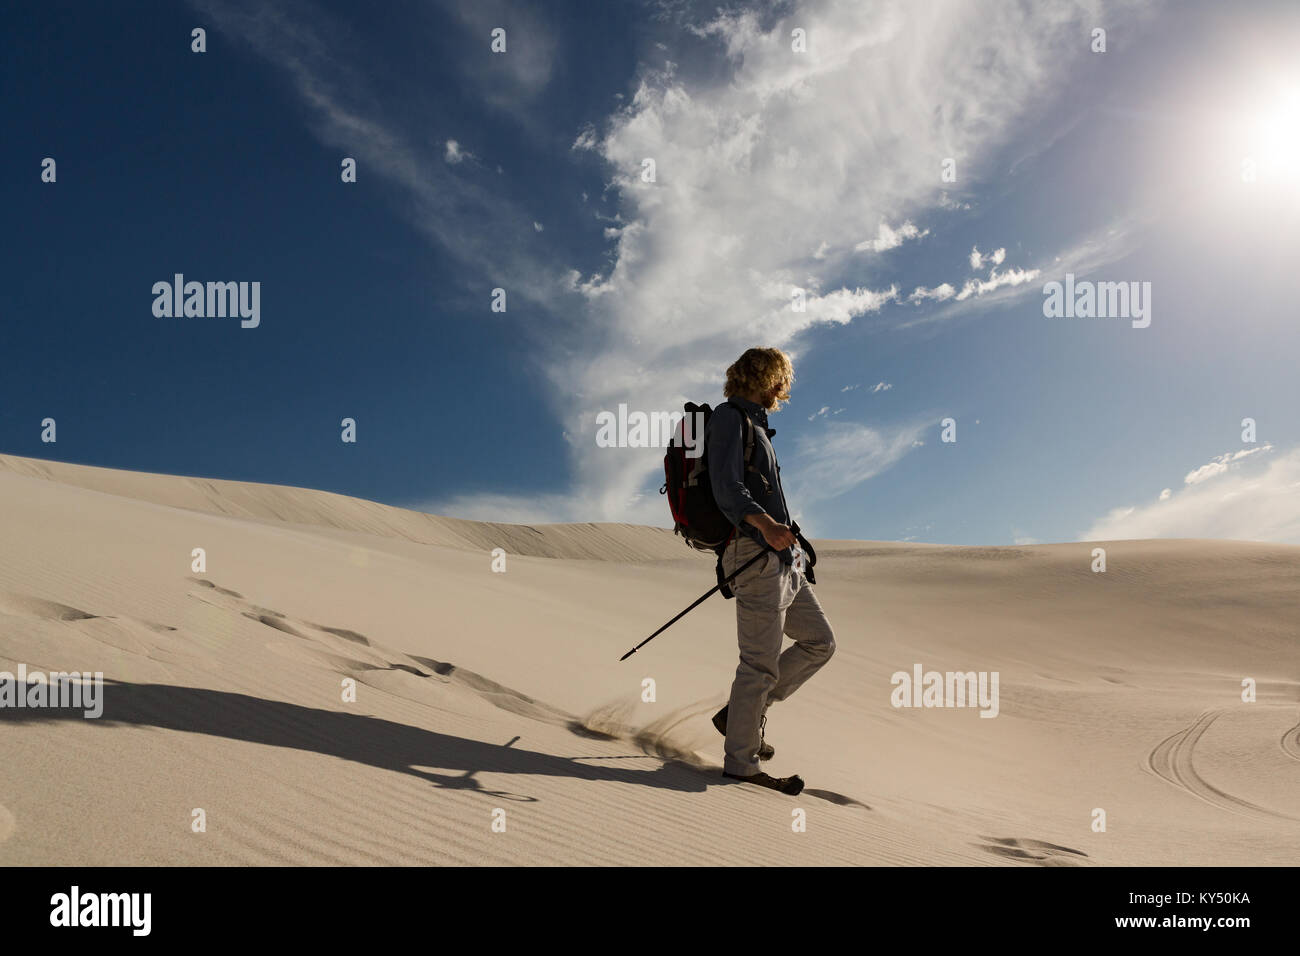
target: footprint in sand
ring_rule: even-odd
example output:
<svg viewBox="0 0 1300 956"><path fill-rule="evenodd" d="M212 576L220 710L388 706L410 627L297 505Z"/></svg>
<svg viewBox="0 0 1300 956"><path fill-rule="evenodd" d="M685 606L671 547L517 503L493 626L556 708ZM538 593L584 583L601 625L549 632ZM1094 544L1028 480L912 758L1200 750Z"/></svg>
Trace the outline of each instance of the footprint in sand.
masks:
<svg viewBox="0 0 1300 956"><path fill-rule="evenodd" d="M829 801L837 805L856 807L868 810L872 809L869 805L856 799L836 792L823 789L805 788L803 793L810 796Z"/></svg>
<svg viewBox="0 0 1300 956"><path fill-rule="evenodd" d="M74 622L90 621L116 622L128 628L138 625L159 633L171 632L178 629L169 625L131 618L108 615L97 615L66 604L26 595L0 592L0 614L39 620Z"/></svg>
<svg viewBox="0 0 1300 956"><path fill-rule="evenodd" d="M975 844L981 849L995 855L1020 860L1030 861L1038 865L1055 867L1091 865L1086 853L1067 847L1035 839L1019 838L1002 838L981 836L981 839L989 841L986 845Z"/></svg>
<svg viewBox="0 0 1300 956"><path fill-rule="evenodd" d="M310 640L309 636L289 623L287 619L280 615L270 612L265 612L262 608L241 612L245 617L292 636Z"/></svg>
<svg viewBox="0 0 1300 956"><path fill-rule="evenodd" d="M0 614L41 619L70 621L94 619L98 616L68 605L29 596L6 593L0 593Z"/></svg>
<svg viewBox="0 0 1300 956"><path fill-rule="evenodd" d="M190 578L200 586L211 589L220 594L242 600L243 595L235 591L221 587L206 579L195 577Z"/></svg>
<svg viewBox="0 0 1300 956"><path fill-rule="evenodd" d="M375 644L364 635L354 630L293 619L281 612L251 604L235 591L221 587L205 579L193 578L195 582L219 594L234 598L242 608L221 605L280 632L308 641L322 642L322 635L328 635L371 650L376 660L357 660L320 650L311 652L322 664L348 671L398 670L423 678L435 678L440 683L458 684L499 709L536 720L573 727L576 717L473 672L445 662L401 653Z"/></svg>
<svg viewBox="0 0 1300 956"><path fill-rule="evenodd" d="M349 641L365 646L370 646L370 641L364 636L354 631L348 629L329 627L324 625L312 624L311 626L317 629L334 635Z"/></svg>

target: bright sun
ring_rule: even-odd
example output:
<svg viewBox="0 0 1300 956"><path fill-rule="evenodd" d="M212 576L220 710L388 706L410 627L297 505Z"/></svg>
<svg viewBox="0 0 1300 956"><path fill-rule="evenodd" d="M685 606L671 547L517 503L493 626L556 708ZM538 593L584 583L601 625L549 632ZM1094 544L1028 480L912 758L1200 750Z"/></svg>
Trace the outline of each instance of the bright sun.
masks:
<svg viewBox="0 0 1300 956"><path fill-rule="evenodd" d="M1300 84L1289 86L1268 108L1250 116L1246 126L1243 148L1243 175L1249 175L1252 171L1259 181L1277 185L1288 183L1300 189Z"/></svg>

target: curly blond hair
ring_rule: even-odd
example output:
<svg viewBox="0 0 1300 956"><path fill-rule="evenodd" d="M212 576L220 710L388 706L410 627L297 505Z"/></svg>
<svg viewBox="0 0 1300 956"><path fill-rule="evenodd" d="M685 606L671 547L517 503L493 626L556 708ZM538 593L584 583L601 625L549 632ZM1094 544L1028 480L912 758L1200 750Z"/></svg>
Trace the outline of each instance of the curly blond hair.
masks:
<svg viewBox="0 0 1300 956"><path fill-rule="evenodd" d="M778 348L750 348L744 352L740 358L727 369L724 395L728 398L747 395L765 397L772 389L778 389L773 403L767 410L774 411L779 410L782 401L788 401L790 397L790 388L794 380L793 366L788 355Z"/></svg>

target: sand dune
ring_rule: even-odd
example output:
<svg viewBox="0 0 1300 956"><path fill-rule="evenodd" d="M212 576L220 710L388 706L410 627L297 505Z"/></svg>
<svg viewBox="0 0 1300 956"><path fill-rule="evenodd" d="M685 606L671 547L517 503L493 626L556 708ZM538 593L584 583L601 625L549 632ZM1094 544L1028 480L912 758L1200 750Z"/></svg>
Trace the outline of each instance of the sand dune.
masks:
<svg viewBox="0 0 1300 956"><path fill-rule="evenodd" d="M1300 683L1296 669L1300 547L1188 540L1107 542L1107 573L1090 571L1092 543L994 549L822 540L818 592L837 631L838 653L825 670L768 719L776 774L801 773L810 788L796 799L721 780L721 741L707 718L723 702L735 665L733 605L714 598L624 664L618 656L712 584L712 565L664 530L621 525L514 526L447 519L307 489L115 471L0 455L0 671L103 671L104 716L93 720L70 708L0 708L0 863L34 864L893 864L966 865L1293 864L1300 856ZM999 672L998 716L986 720L973 708L894 708L890 675L917 665L939 671ZM492 572L490 549L505 549L507 572ZM1258 700L1242 702L1242 680L1255 681ZM193 548L205 549L206 571L191 570ZM644 679L655 680L656 701L641 700ZM344 679L356 681L356 702L342 699ZM1106 811L1106 831L1093 829L1094 809ZM806 832L792 832L795 810L806 815ZM191 830L200 807L207 832Z"/></svg>
<svg viewBox="0 0 1300 956"><path fill-rule="evenodd" d="M512 554L545 557L629 561L680 557L681 541L668 530L617 524L572 524L547 526L545 531L530 526L480 522L438 516L317 490L263 484L125 471L0 455L0 472L52 480L59 483L181 509L282 525L301 524L325 531L350 531L424 544L481 551L500 546Z"/></svg>

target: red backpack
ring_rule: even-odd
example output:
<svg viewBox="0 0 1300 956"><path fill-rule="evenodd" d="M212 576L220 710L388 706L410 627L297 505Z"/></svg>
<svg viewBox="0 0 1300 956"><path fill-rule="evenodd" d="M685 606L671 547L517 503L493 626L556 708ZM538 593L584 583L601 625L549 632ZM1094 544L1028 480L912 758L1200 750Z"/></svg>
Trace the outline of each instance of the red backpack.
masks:
<svg viewBox="0 0 1300 956"><path fill-rule="evenodd" d="M659 493L666 494L675 524L674 532L683 536L687 544L699 550L713 551L720 555L736 530L715 502L707 467L707 454L704 445L705 430L714 410L708 404L698 405L689 402L684 406L686 414L678 425L665 455L665 482ZM754 426L750 416L741 410L744 424L744 463L746 471L753 471ZM692 433L688 444L686 432L689 422ZM698 451L698 455L687 455L688 451Z"/></svg>

